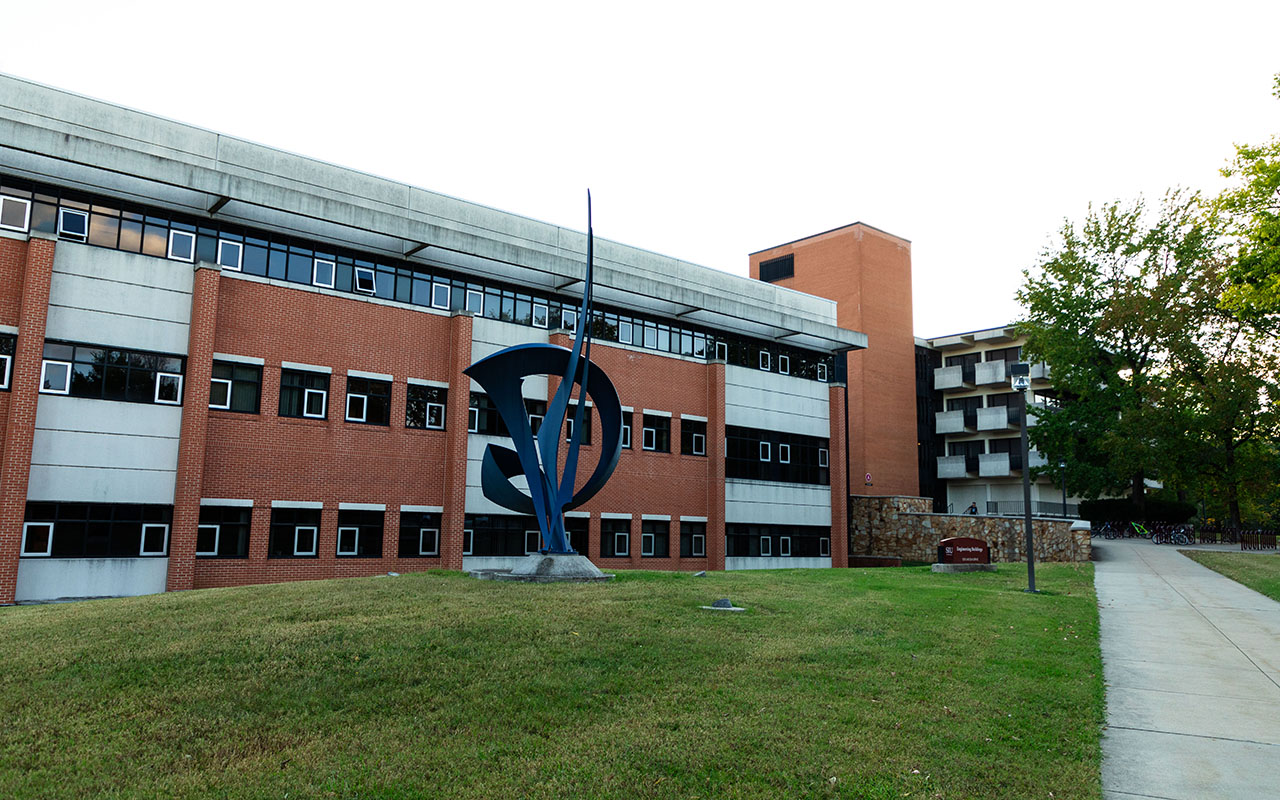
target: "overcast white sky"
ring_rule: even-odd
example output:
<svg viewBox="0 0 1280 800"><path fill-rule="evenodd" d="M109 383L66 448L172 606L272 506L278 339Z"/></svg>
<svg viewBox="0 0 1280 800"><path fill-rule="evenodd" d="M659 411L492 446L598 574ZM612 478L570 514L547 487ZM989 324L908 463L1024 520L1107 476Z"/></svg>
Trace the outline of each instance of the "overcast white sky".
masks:
<svg viewBox="0 0 1280 800"><path fill-rule="evenodd" d="M87 3L17 4L5 9L1 71L561 225L585 228L584 189L594 192L596 235L744 275L749 252L860 220L913 242L915 331L924 337L995 326L1019 316L1012 293L1065 217L1081 218L1089 202L1158 195L1173 184L1216 192L1234 143L1259 142L1280 131L1280 102L1269 95L1273 74L1280 71L1280 2L870 3L383 3Z"/></svg>

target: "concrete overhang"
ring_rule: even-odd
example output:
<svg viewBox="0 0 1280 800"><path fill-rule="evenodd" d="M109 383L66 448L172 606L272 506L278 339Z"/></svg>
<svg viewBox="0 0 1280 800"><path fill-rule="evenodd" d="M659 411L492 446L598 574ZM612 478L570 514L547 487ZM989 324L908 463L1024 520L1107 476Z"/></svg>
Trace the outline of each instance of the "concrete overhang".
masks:
<svg viewBox="0 0 1280 800"><path fill-rule="evenodd" d="M339 246L573 296L585 274L586 233L541 222L9 76L0 75L0 168L8 173L202 217L268 229ZM596 295L600 302L658 315L679 318L730 332L824 350L864 349L866 334L837 327L835 302L599 238L595 239Z"/></svg>

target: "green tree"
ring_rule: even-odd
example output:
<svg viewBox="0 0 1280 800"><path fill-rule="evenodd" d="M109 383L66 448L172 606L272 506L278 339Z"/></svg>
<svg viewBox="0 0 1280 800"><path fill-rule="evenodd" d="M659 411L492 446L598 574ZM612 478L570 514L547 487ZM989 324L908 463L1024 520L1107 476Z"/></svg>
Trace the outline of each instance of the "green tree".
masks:
<svg viewBox="0 0 1280 800"><path fill-rule="evenodd" d="M1194 327L1187 322L1201 318L1218 300L1206 294L1203 267L1218 260L1220 248L1213 217L1206 215L1198 195L1171 191L1151 214L1143 201L1091 206L1081 226L1066 220L1056 243L1044 252L1038 266L1024 272L1024 284L1017 294L1027 313L1019 327L1027 337L1027 355L1045 361L1062 400L1059 410L1041 415L1032 438L1053 463L1064 457L1069 465L1068 486L1088 498L1118 491L1127 485L1137 505L1144 504L1146 478L1160 475L1163 447L1156 434L1163 429L1161 399L1168 393L1170 353L1193 349Z"/></svg>
<svg viewBox="0 0 1280 800"><path fill-rule="evenodd" d="M1223 296L1223 304L1239 313L1255 316L1280 315L1280 137L1275 137L1261 145L1237 145L1234 159L1221 171L1224 176L1233 180L1233 184L1218 197L1215 206L1227 223L1237 249L1236 258L1229 271L1231 285ZM1280 100L1280 74L1276 74L1274 93Z"/></svg>

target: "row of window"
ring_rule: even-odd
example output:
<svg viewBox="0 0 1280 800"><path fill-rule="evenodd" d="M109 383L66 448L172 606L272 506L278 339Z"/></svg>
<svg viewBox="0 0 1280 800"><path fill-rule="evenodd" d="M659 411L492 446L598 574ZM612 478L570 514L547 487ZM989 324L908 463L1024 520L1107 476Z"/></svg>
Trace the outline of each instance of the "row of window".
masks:
<svg viewBox="0 0 1280 800"><path fill-rule="evenodd" d="M829 440L821 437L737 426L726 426L726 478L826 485L830 484L829 457Z"/></svg>
<svg viewBox="0 0 1280 800"><path fill-rule="evenodd" d="M21 550L21 557L90 558L167 557L172 507L157 504L27 503ZM384 554L384 511L363 509L340 509L331 540L322 535L321 508L272 507L269 529L268 558L318 558L322 549L344 558L382 558ZM738 525L727 525L727 556L829 556L829 530L818 527ZM541 536L533 517L467 514L465 518L463 554L469 556L521 556L541 550ZM246 506L209 506L201 506L195 551L198 558L248 558L252 509ZM646 558L702 558L706 556L706 521L680 520L676 528L670 520L640 520L639 555ZM396 556L400 558L438 557L440 553L440 513L401 511ZM598 551L602 558L632 557L632 519L602 518ZM585 517L568 517L565 522L569 544L585 552L589 527Z"/></svg>
<svg viewBox="0 0 1280 800"><path fill-rule="evenodd" d="M181 405L185 358L168 354L49 341L45 343L39 392L129 402Z"/></svg>
<svg viewBox="0 0 1280 800"><path fill-rule="evenodd" d="M0 229L49 232L71 241L185 262L199 260L219 264L222 269L444 310L468 310L479 316L541 328L576 327L577 302L549 296L540 297L511 286L481 283L434 268L406 263L395 265L372 261L330 247L208 220L186 220L157 209L126 209L120 204L61 189L5 177L0 192ZM835 363L830 355L650 319L619 310L600 308L590 321L592 335L598 339L703 359L717 358L732 363L826 382Z"/></svg>

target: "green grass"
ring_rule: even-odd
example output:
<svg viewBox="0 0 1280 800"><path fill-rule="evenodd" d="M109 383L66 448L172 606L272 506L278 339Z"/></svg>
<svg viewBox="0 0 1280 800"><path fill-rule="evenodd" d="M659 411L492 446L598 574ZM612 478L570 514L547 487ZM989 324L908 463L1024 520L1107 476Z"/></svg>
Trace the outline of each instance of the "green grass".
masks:
<svg viewBox="0 0 1280 800"><path fill-rule="evenodd" d="M1181 550L1182 554L1215 571L1275 600L1280 601L1280 557L1273 553L1239 553Z"/></svg>
<svg viewBox="0 0 1280 800"><path fill-rule="evenodd" d="M460 797L767 798L1098 798L1103 695L1092 565L1040 565L1037 597L1025 593L1022 567L1003 564L997 574L935 575L923 568L689 574L623 573L610 585L498 584L446 573L225 589L0 610L0 796L8 798L297 797L374 798ZM749 612L709 612L697 608L726 595Z"/></svg>

